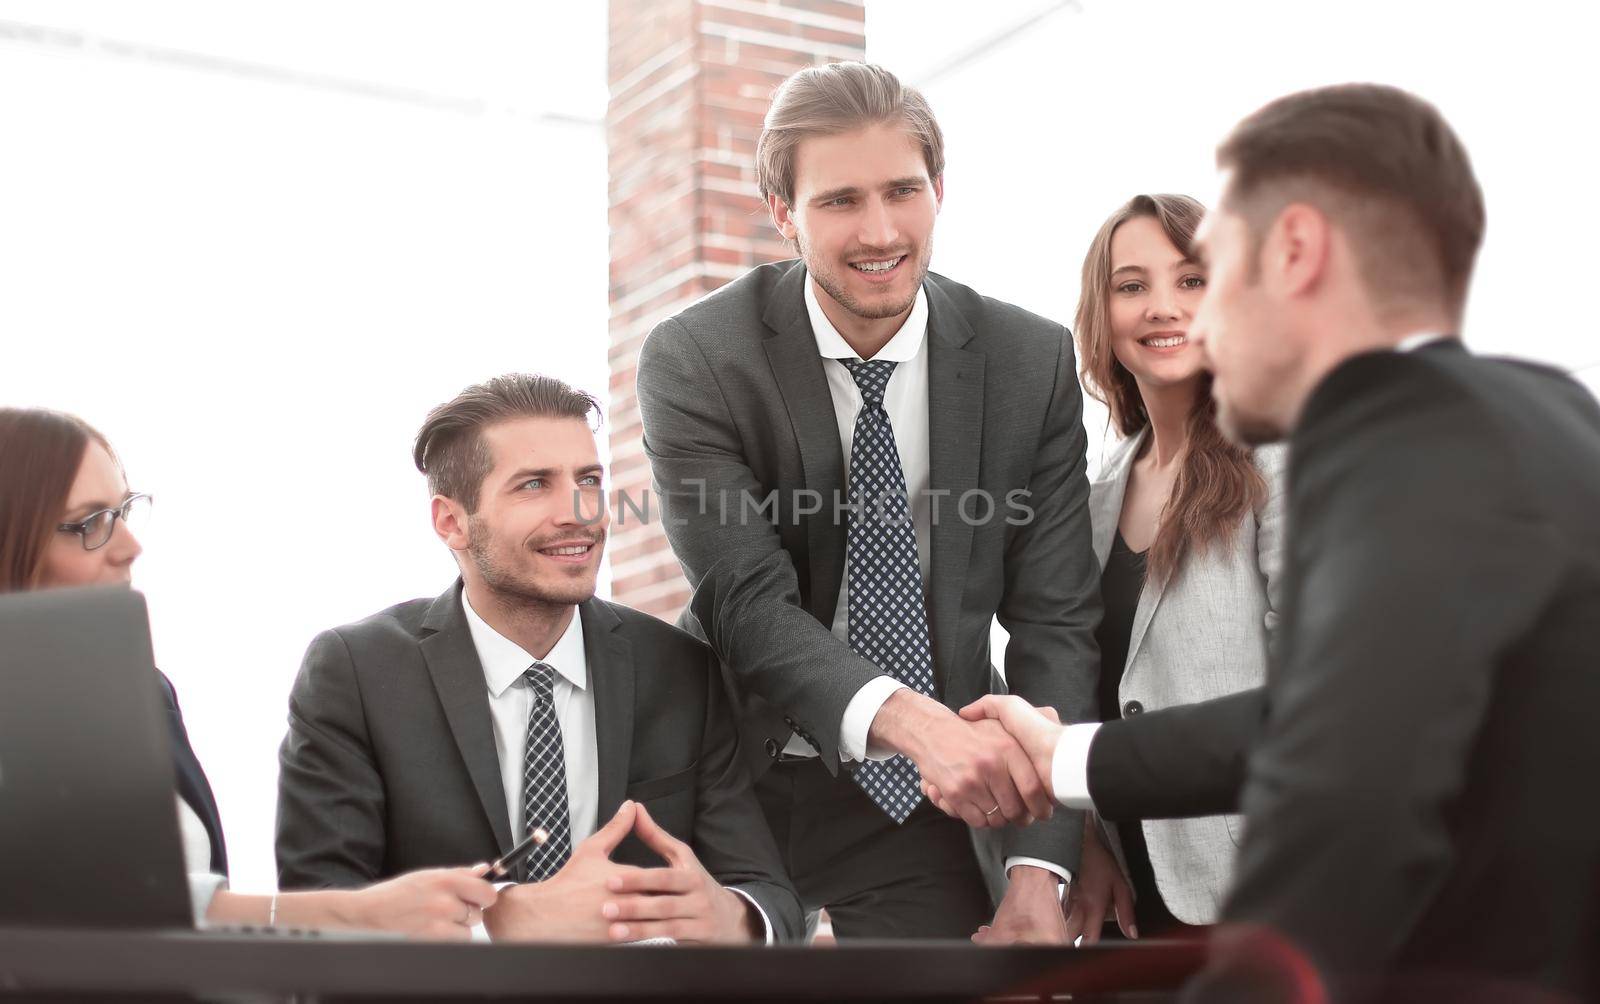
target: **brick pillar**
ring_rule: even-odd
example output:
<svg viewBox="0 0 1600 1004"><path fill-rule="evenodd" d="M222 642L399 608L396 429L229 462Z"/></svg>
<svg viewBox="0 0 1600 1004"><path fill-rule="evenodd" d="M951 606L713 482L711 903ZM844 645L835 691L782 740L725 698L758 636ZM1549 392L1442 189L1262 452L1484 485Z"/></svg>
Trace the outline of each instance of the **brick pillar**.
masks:
<svg viewBox="0 0 1600 1004"><path fill-rule="evenodd" d="M864 0L610 0L608 62L610 97L606 120L609 170L610 321L609 325L611 489L640 504L651 486L635 394L636 363L641 342L654 324L758 264L793 256L774 231L756 188L753 161L755 144L773 89L792 72L805 66L864 57ZM613 502L613 531L609 548L614 599L671 620L688 601L688 589L666 540L653 494L647 524Z"/></svg>

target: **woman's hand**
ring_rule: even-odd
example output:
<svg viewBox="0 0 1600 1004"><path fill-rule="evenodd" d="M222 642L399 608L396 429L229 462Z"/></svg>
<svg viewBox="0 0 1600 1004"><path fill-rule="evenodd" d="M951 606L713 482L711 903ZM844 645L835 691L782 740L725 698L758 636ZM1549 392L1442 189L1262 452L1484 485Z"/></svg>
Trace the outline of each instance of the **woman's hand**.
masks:
<svg viewBox="0 0 1600 1004"><path fill-rule="evenodd" d="M1132 892L1115 858L1102 842L1096 815L1091 812L1086 814L1079 872L1069 887L1064 905L1069 943L1075 943L1080 934L1085 945L1096 944L1100 939L1105 914L1113 905L1118 925L1128 939L1137 939Z"/></svg>
<svg viewBox="0 0 1600 1004"><path fill-rule="evenodd" d="M391 931L413 938L441 940L468 940L474 927L482 922L483 911L497 901L497 890L481 876L485 866L480 865L472 868L432 869L411 872L349 894L345 908L340 911L345 926L361 929Z"/></svg>

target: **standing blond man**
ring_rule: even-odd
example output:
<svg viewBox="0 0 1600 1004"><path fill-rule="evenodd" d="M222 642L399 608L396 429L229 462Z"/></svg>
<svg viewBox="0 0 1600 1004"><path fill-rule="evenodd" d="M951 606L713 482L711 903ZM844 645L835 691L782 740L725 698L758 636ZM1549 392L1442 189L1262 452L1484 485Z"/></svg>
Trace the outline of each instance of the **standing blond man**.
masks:
<svg viewBox="0 0 1600 1004"><path fill-rule="evenodd" d="M825 907L842 937L961 937L992 920L996 939L1064 941L1060 894L1080 854L1081 814L1052 811L1043 785L1017 745L992 722L965 722L952 711L993 687L988 633L996 614L1010 633L1005 672L1012 690L1073 720L1091 717L1098 659L1093 633L1099 614L1096 565L1090 546L1080 394L1065 328L927 271L943 182L943 138L925 99L879 67L844 62L797 72L777 91L757 148L757 175L776 227L801 257L758 268L656 327L640 354L638 385L645 439L672 544L697 592L685 620L721 656L738 696L744 748L752 755L759 795L808 912ZM973 846L972 831L1000 831L1007 883L997 913ZM954 799L961 820L945 819L921 795L924 778Z"/></svg>

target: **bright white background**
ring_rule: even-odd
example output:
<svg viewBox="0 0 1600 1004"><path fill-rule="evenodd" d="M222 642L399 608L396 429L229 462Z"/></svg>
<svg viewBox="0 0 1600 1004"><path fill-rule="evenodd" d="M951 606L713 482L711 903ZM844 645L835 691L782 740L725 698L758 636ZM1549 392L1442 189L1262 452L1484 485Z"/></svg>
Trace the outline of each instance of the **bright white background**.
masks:
<svg viewBox="0 0 1600 1004"><path fill-rule="evenodd" d="M934 269L1069 324L1076 307L1083 253L1102 220L1135 193L1175 191L1214 201L1214 147L1236 121L1270 99L1296 89L1349 81L1375 81L1406 87L1436 104L1464 139L1485 192L1489 223L1464 332L1476 351L1531 357L1585 371L1591 386L1600 387L1600 331L1584 309L1597 250L1590 236L1597 150L1594 105L1600 86L1593 47L1600 21L1595 4L1534 0L1516 4L1430 0L1221 0L1200 4L1178 0L908 0L868 2L868 55L924 89L947 137L945 207L938 225ZM1091 418L1091 451L1098 451L1105 412Z"/></svg>
<svg viewBox="0 0 1600 1004"><path fill-rule="evenodd" d="M271 889L277 746L285 730L287 689L315 632L446 587L454 565L429 528L427 494L410 461L411 439L428 409L470 382L513 369L552 372L602 394L607 382L604 4L380 2L13 2L0 3L0 354L0 401L71 409L103 429L122 454L133 485L157 498L134 583L149 597L158 663L176 684L193 744L218 794L237 889ZM58 41L13 40L18 22L62 30Z"/></svg>
<svg viewBox="0 0 1600 1004"><path fill-rule="evenodd" d="M135 582L150 596L158 661L179 687L192 739L222 802L236 888L270 889L277 746L284 730L285 696L307 641L319 630L444 587L453 567L427 527L425 492L409 461L410 438L428 408L471 381L512 369L553 372L599 393L606 387L605 5L597 0L218 1L0 0L0 401L74 410L105 430L122 452L135 487L158 497ZM1355 78L1397 82L1436 101L1469 143L1487 193L1491 222L1467 330L1474 347L1582 367L1600 384L1600 348L1588 313L1592 181L1595 15L1579 4L1184 2L1177 0L868 0L869 55L926 89L948 137L949 164L935 269L1060 320L1071 319L1084 246L1103 217L1136 191L1212 193L1211 150L1231 123L1270 97L1300 87ZM1091 413L1091 447L1098 452L1104 420Z"/></svg>

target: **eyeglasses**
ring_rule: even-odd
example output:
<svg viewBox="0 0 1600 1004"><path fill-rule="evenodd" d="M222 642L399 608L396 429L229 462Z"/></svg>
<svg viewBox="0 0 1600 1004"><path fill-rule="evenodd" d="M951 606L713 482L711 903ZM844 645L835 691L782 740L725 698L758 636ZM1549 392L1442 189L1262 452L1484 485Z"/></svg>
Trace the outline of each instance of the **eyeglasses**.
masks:
<svg viewBox="0 0 1600 1004"><path fill-rule="evenodd" d="M142 526L151 509L152 497L141 493L132 493L119 506L96 511L78 522L58 524L57 531L79 535L85 550L92 551L105 546L113 535L116 521L120 518L131 530Z"/></svg>

